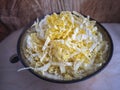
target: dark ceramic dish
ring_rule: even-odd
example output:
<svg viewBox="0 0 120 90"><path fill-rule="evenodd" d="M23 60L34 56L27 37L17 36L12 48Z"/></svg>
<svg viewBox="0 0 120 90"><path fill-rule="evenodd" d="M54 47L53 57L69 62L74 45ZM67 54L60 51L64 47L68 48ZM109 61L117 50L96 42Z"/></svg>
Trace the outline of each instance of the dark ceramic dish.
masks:
<svg viewBox="0 0 120 90"><path fill-rule="evenodd" d="M107 31L100 23L96 22L96 26L98 27L99 32L101 32L105 40L107 40L109 44L109 48L106 58L106 62L96 71L91 74L84 77L80 79L68 80L56 80L45 77L41 75L30 69L29 70L30 72L39 78L50 82L58 83L62 83L64 84L69 83L73 83L85 80L95 75L105 68L110 61L113 53L113 43L111 37ZM20 36L17 44L17 55L12 56L10 59L11 62L14 63L18 61L19 59L25 67L29 67L29 63L28 63L26 59L25 61L25 57L23 52L24 46L25 38L27 35L28 34L29 34L28 30L34 22L33 20L33 22L26 26ZM39 18L40 21L42 18ZM92 18L91 20L93 20Z"/></svg>

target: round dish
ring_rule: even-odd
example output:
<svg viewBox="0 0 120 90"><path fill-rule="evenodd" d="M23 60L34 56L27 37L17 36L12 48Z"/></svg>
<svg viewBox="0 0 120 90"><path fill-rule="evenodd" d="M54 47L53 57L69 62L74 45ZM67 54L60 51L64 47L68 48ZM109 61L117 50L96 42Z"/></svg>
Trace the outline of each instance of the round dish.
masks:
<svg viewBox="0 0 120 90"><path fill-rule="evenodd" d="M100 68L99 68L95 71L89 74L88 75L81 78L74 79L68 80L53 79L52 78L44 77L44 75L41 75L35 71L31 69L28 70L30 71L35 75L40 78L48 81L60 83L70 83L84 80L92 76L93 76L102 70L109 62L112 56L113 52L113 43L111 38L109 34L105 28L97 22L96 21L96 25L99 31L102 35L104 37L104 41L105 40L107 41L109 46L108 50L106 54L106 58L105 58L106 60L105 61ZM24 54L24 50L22 49L25 49L26 38L28 34L29 35L30 32L35 32L31 30L30 29L30 28L33 24L33 22L27 26L20 36L19 41L18 39L17 50L18 56L21 61L25 67L30 67L30 65ZM80 16L75 15L78 17ZM92 20L94 19L89 19ZM72 14L74 14L73 12ZM39 20L41 20L40 18Z"/></svg>

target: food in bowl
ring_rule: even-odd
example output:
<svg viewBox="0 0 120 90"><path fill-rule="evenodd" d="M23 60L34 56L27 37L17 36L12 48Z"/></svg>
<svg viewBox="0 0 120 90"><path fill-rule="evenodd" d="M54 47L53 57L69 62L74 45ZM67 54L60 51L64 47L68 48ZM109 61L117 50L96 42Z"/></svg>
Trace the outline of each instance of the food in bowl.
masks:
<svg viewBox="0 0 120 90"><path fill-rule="evenodd" d="M108 51L109 46L107 40L105 40L102 34L98 29L96 25L96 21L92 20L91 21L89 16L85 17L77 12L73 11L72 13L68 11L62 11L62 12L58 14L54 13L50 15L46 15L42 20L37 19L34 23L28 30L29 34L26 39L25 45L24 54L29 63L29 67L25 68L25 69L31 69L43 76L47 78L58 80L67 80L80 79L96 71L106 62L105 60L106 54ZM25 70L24 69L19 69L21 70Z"/></svg>

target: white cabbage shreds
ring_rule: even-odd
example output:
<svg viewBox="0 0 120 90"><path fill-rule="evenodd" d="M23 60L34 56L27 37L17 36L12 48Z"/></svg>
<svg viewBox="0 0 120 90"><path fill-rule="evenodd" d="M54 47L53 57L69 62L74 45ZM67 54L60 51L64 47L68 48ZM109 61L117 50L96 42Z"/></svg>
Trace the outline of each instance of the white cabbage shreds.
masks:
<svg viewBox="0 0 120 90"><path fill-rule="evenodd" d="M33 25L31 27L32 31L34 30L36 32L32 32L27 37L26 42L26 47L24 51L25 53L26 61L27 59L29 63L30 61L30 66L26 68L21 69L18 71L29 69L31 69L46 77L54 79L69 80L78 78L82 78L98 69L105 61L105 54L107 53L109 46L107 41L105 41L102 35L99 31L96 25L96 21L90 20L90 16L85 17L77 12L73 11L75 12L72 13L68 11L63 11L59 14L53 13L53 14L45 16L42 20L37 19Z"/></svg>
<svg viewBox="0 0 120 90"><path fill-rule="evenodd" d="M27 46L28 48L32 48L33 46L32 40L30 36L28 36L27 39Z"/></svg>
<svg viewBox="0 0 120 90"><path fill-rule="evenodd" d="M47 48L50 41L50 38L48 36L43 47L42 48L43 51Z"/></svg>
<svg viewBox="0 0 120 90"><path fill-rule="evenodd" d="M43 66L39 68L35 68L36 71L40 71L43 72L47 71L51 64L49 63L48 63Z"/></svg>

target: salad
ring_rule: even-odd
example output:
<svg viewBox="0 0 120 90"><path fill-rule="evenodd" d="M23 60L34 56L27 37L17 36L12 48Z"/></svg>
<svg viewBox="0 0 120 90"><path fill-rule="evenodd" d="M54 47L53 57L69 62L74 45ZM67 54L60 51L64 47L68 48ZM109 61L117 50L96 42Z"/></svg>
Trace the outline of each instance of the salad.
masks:
<svg viewBox="0 0 120 90"><path fill-rule="evenodd" d="M32 32L27 36L26 41L26 45L24 51L26 59L27 60L28 60L30 64L29 67L20 69L19 71L26 69L31 69L43 76L48 78L60 80L70 80L75 79L82 78L94 72L100 68L105 61L105 54L108 50L108 42L104 40L104 39L101 33L96 25L96 21L92 20L91 21L89 16L85 17L77 12L73 11L74 12L64 11L63 11L59 14L54 13L50 15L46 15L42 20L37 19L34 23L30 28L30 29L35 32Z"/></svg>

